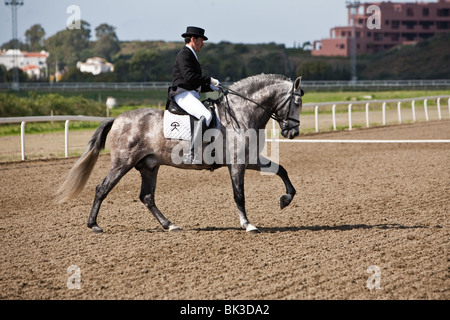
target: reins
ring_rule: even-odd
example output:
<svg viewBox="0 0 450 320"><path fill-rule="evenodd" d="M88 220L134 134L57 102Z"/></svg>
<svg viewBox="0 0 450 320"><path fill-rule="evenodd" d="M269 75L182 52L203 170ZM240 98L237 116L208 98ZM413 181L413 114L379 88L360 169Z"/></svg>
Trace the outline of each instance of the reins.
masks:
<svg viewBox="0 0 450 320"><path fill-rule="evenodd" d="M270 117L272 119L278 122L282 122L293 121L299 124L291 128L299 126L300 122L299 120L289 117L290 111L284 119L279 118L276 114L279 110L283 108L289 101L289 104L295 95L302 97L301 94L294 92L294 84L292 87L291 93L289 97L283 103L278 109L273 112L268 111L266 108L259 103L249 98L244 96L228 87L224 86L225 85L220 84L219 88L226 100L226 110L237 124L239 129L239 124L231 112L231 108L229 104L228 98L228 94L230 93L239 97L254 104L266 112Z"/></svg>
<svg viewBox="0 0 450 320"><path fill-rule="evenodd" d="M221 84L219 87L219 88L223 94L226 98L228 107L229 107L229 104L227 96L230 93L239 97L256 105L260 108L264 110L271 118L278 121L278 119L275 114L274 114L270 112L263 106L257 102L249 98L244 96L228 87L225 86Z"/></svg>

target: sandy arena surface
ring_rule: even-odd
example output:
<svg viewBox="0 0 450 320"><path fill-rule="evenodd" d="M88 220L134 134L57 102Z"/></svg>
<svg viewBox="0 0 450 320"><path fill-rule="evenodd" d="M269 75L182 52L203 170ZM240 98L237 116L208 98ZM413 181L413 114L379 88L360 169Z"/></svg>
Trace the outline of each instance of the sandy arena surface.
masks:
<svg viewBox="0 0 450 320"><path fill-rule="evenodd" d="M246 201L249 219L261 230L261 234L247 234L240 227L227 169L208 171L187 171L166 167L160 169L156 202L164 214L184 230L180 233L166 233L139 200L140 176L135 169L126 175L103 203L98 220L105 233L93 234L86 226L96 186L109 170L109 155L101 156L84 191L72 202L60 205L52 204L54 192L77 158L5 163L0 164L1 184L0 299L277 299L450 299L449 258L450 144L328 144L280 143L280 163L286 168L298 193L289 207L280 211L278 198L284 194L284 186L279 178L249 171L246 175ZM308 135L299 138L316 139L450 139L450 120ZM70 289L66 282L74 277L66 271L71 266L76 266L80 272L80 289ZM368 268L379 272L368 273Z"/></svg>

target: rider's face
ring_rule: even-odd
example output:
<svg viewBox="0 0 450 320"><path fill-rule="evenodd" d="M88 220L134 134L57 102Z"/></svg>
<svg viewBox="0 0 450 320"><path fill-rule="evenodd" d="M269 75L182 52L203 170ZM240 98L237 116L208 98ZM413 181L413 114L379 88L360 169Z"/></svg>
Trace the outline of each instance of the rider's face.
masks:
<svg viewBox="0 0 450 320"><path fill-rule="evenodd" d="M195 52L198 53L201 51L204 45L204 39L201 37L196 37L198 38L192 37L191 40L191 45Z"/></svg>

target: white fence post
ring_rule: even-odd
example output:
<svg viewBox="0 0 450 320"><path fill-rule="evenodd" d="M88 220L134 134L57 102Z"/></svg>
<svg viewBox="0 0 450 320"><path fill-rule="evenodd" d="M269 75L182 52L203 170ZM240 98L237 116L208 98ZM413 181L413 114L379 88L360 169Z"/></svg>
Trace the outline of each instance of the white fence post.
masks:
<svg viewBox="0 0 450 320"><path fill-rule="evenodd" d="M398 118L399 124L403 123L402 122L401 111L401 104L400 100L397 104Z"/></svg>
<svg viewBox="0 0 450 320"><path fill-rule="evenodd" d="M424 108L426 121L429 121L428 108L427 103L427 99L425 99L424 102Z"/></svg>
<svg viewBox="0 0 450 320"><path fill-rule="evenodd" d="M22 161L25 161L26 157L25 156L25 127L26 123L27 122L23 121L21 123L21 157Z"/></svg>
<svg viewBox="0 0 450 320"><path fill-rule="evenodd" d="M438 119L441 120L442 116L441 115L440 98L438 98L437 101Z"/></svg>
<svg viewBox="0 0 450 320"><path fill-rule="evenodd" d="M386 125L386 102L383 102L382 109L382 117L383 125Z"/></svg>
<svg viewBox="0 0 450 320"><path fill-rule="evenodd" d="M336 104L333 104L332 109L333 130L336 131L337 127L336 129ZM450 112L450 98L449 100L449 114Z"/></svg>
<svg viewBox="0 0 450 320"><path fill-rule="evenodd" d="M368 129L369 125L369 103L366 103L365 109L366 115L366 126Z"/></svg>
<svg viewBox="0 0 450 320"><path fill-rule="evenodd" d="M68 142L69 126L69 122L71 121L67 120L65 122L65 157L67 158L69 154L68 149Z"/></svg>
<svg viewBox="0 0 450 320"><path fill-rule="evenodd" d="M348 109L349 126L349 130L352 130L352 115L351 111L352 107L352 104L349 104Z"/></svg>
<svg viewBox="0 0 450 320"><path fill-rule="evenodd" d="M416 122L416 118L415 107L415 100L413 100L412 103L411 108L412 106L412 112L413 122Z"/></svg>
<svg viewBox="0 0 450 320"><path fill-rule="evenodd" d="M315 106L315 131L318 132L319 132L318 116L318 111L319 107L317 106Z"/></svg>
<svg viewBox="0 0 450 320"><path fill-rule="evenodd" d="M450 99L449 97L448 102L449 115L450 117Z"/></svg>

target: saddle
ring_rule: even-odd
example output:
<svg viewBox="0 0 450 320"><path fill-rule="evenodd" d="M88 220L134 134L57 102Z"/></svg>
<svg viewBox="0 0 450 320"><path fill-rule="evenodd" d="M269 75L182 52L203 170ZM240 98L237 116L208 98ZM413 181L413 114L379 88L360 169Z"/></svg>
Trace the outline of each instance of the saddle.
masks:
<svg viewBox="0 0 450 320"><path fill-rule="evenodd" d="M164 116L165 120L164 124L165 126L164 130L166 138L175 138L170 134L168 132L174 133L174 131L178 131L182 132L187 130L191 132L184 134L180 134L180 138L179 136L178 139L189 140L194 128L194 124L198 119L188 113L178 105L174 99L174 95L171 93L172 87L170 87L168 97L166 104L166 112ZM209 126L202 129L205 131L212 128L218 128L219 122L215 109L216 100L209 98L201 101L205 107L209 110L212 116L212 119ZM183 122L183 118L186 118L189 117L190 128L185 128L187 125L185 119ZM166 126L170 126L169 128Z"/></svg>

